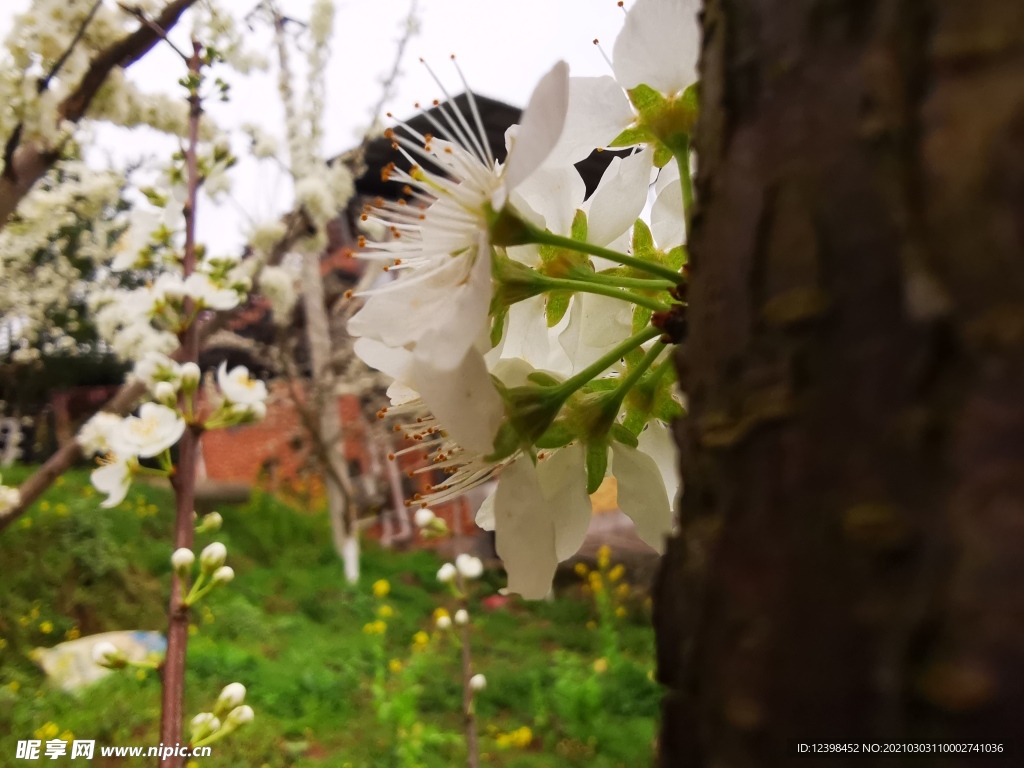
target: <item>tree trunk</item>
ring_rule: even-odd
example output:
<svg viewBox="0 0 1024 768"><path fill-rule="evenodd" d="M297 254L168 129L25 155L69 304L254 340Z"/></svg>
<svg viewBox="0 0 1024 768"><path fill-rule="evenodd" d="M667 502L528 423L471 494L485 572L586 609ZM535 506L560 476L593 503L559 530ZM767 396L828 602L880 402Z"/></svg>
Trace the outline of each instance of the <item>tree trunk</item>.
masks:
<svg viewBox="0 0 1024 768"><path fill-rule="evenodd" d="M785 764L791 741L1011 743L1024 710L1024 5L1018 0L705 0L697 211L691 233L690 333L677 358L690 413L677 429L684 480L680 535L671 541L655 593L660 680L667 686L661 746L662 766L763 766ZM914 765L991 765L984 755L940 755L914 760ZM820 764L866 766L882 760L836 757Z"/></svg>
<svg viewBox="0 0 1024 768"><path fill-rule="evenodd" d="M355 584L359 578L359 540L351 509L351 484L348 479L348 468L342 452L342 431L337 399L333 391L333 378L330 371L331 347L329 320L325 304L319 255L312 251L303 255L302 280L302 294L311 367L311 397L317 410L318 433L310 435L311 439L319 441L330 464L329 470L324 472L329 515L334 545L343 562L346 580Z"/></svg>

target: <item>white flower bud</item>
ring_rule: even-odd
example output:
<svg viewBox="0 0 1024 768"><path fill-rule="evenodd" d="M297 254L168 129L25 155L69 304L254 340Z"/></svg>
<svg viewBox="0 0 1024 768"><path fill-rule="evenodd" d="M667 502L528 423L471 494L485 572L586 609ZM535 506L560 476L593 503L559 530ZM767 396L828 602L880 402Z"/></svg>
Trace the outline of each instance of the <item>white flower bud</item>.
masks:
<svg viewBox="0 0 1024 768"><path fill-rule="evenodd" d="M108 641L100 641L93 646L92 651L92 658L95 663L100 666L112 669L118 669L126 666L127 660L122 652L112 643Z"/></svg>
<svg viewBox="0 0 1024 768"><path fill-rule="evenodd" d="M483 572L483 565L480 559L464 553L460 555L456 558L455 565L459 573L466 579L475 579L480 577Z"/></svg>
<svg viewBox="0 0 1024 768"><path fill-rule="evenodd" d="M470 677L469 685L472 691L477 692L484 690L487 685L486 677L482 674L477 674Z"/></svg>
<svg viewBox="0 0 1024 768"><path fill-rule="evenodd" d="M223 522L223 518L218 512L214 511L209 513L203 517L197 530L204 532L214 532L221 529Z"/></svg>
<svg viewBox="0 0 1024 768"><path fill-rule="evenodd" d="M250 418L255 421L259 421L264 419L267 411L266 404L261 401L250 404L248 409Z"/></svg>
<svg viewBox="0 0 1024 768"><path fill-rule="evenodd" d="M221 726L221 722L213 713L207 712L196 715L191 722L191 735L192 741L196 741L219 730Z"/></svg>
<svg viewBox="0 0 1024 768"><path fill-rule="evenodd" d="M452 624L451 618L447 615L442 615L437 618L436 623L436 627L440 630L447 630L451 628Z"/></svg>
<svg viewBox="0 0 1024 768"><path fill-rule="evenodd" d="M224 565L227 553L226 546L219 542L214 542L203 549L200 556L200 560L203 573L208 574L212 573Z"/></svg>
<svg viewBox="0 0 1024 768"><path fill-rule="evenodd" d="M177 391L172 383L165 381L161 381L156 383L153 390L155 400L163 404L173 407L177 396Z"/></svg>
<svg viewBox="0 0 1024 768"><path fill-rule="evenodd" d="M443 583L449 583L454 580L457 574L456 566L450 563L445 563L439 570L437 573L437 579Z"/></svg>
<svg viewBox="0 0 1024 768"><path fill-rule="evenodd" d="M227 716L224 724L226 728L234 729L241 725L251 722L254 718L254 713L251 707L247 705L235 707Z"/></svg>
<svg viewBox="0 0 1024 768"><path fill-rule="evenodd" d="M246 694L246 690L245 686L238 682L234 682L227 685L220 694L217 701L217 711L232 711L243 703Z"/></svg>
<svg viewBox="0 0 1024 768"><path fill-rule="evenodd" d="M184 548L179 548L171 555L171 564L175 571L180 575L187 574L191 569L195 561L195 555L190 549Z"/></svg>
<svg viewBox="0 0 1024 768"><path fill-rule="evenodd" d="M198 387L201 377L201 372L199 366L193 362L187 362L182 364L180 369L181 381L181 387L187 394L192 392Z"/></svg>
<svg viewBox="0 0 1024 768"><path fill-rule="evenodd" d="M222 566L213 573L212 580L214 584L225 584L234 579L234 570L229 566Z"/></svg>
<svg viewBox="0 0 1024 768"><path fill-rule="evenodd" d="M417 527L424 528L431 524L431 523L436 517L435 513L430 509L425 507L417 510L414 516L414 521Z"/></svg>
<svg viewBox="0 0 1024 768"><path fill-rule="evenodd" d="M467 611L463 609L459 609L454 615L454 621L456 625L463 626L469 623L469 616Z"/></svg>

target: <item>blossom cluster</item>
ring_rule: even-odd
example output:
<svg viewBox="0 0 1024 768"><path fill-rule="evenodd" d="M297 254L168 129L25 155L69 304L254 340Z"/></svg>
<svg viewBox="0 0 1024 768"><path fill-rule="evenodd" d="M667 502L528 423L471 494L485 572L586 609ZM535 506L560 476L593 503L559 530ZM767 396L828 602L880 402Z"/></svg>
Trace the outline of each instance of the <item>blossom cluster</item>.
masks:
<svg viewBox="0 0 1024 768"><path fill-rule="evenodd" d="M417 453L428 459L421 472L443 470L447 478L411 501L420 506L440 502L497 477L497 487L480 509L477 524L496 533L496 546L509 574L509 589L535 599L547 595L557 563L577 552L590 523L592 494L608 474L617 479L618 503L647 543L660 550L673 522L671 501L678 489L668 422L683 411L663 331L684 306L686 207L692 196L689 138L695 121L696 6L679 0L636 0L613 47L612 76L572 79L564 62L553 67L538 84L520 121L506 134L507 160L497 163L472 96L468 116L450 103L427 115L436 133L422 134L402 124L386 134L409 162L408 171L393 165L384 170L385 178L405 184L405 199L366 207L364 218L385 228L389 238L368 245L364 257L382 261L394 280L367 294L365 304L349 323L359 357L392 376L391 407L382 412L411 445L395 454ZM576 164L596 150L620 149L589 198Z"/></svg>
<svg viewBox="0 0 1024 768"><path fill-rule="evenodd" d="M168 473L171 467L170 450L190 425L197 429L209 429L257 421L265 417L267 392L265 383L253 377L243 365L229 370L225 362L218 368L216 379L218 392L204 413L196 399L201 377L199 367L194 363L179 364L160 352L150 351L135 366L133 376L146 385L149 400L141 405L137 415L122 417L102 411L96 414L82 427L76 438L85 456L99 455L101 466L92 472L92 484L108 497L101 506L114 507L125 498L135 474L142 472ZM141 466L138 459L155 459L162 465L159 470Z"/></svg>

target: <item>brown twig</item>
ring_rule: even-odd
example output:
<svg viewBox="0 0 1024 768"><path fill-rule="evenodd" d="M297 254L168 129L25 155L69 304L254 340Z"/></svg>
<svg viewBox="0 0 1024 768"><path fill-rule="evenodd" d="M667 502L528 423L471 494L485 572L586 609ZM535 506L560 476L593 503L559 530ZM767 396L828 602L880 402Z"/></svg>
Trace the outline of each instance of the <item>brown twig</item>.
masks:
<svg viewBox="0 0 1024 768"><path fill-rule="evenodd" d="M96 0L67 47L51 68L49 72L37 83L37 92L41 94L46 91L53 78L57 75L72 53L75 47L82 39L89 25L102 4L102 0Z"/></svg>
<svg viewBox="0 0 1024 768"><path fill-rule="evenodd" d="M182 735L185 678L189 619L189 607L182 599L183 592L179 574L175 571L172 575L168 612L167 648L162 679L161 740L164 744L180 743ZM196 473L200 430L191 425L179 440L179 457L172 480L176 501L174 548L192 549L194 541L194 510ZM196 269L196 209L200 179L198 152L200 119L203 111L198 84L191 83L189 99L189 136L185 157L188 194L184 205L185 243L182 267L186 279ZM199 326L192 321L181 334L182 362L199 363ZM188 61L189 74L198 81L202 66L202 44L193 40L193 52ZM171 755L161 758L160 768L180 768L185 759L179 756ZM179 408L188 413L186 400L195 395L182 392L179 398ZM184 317L192 317L193 299L186 299L183 309Z"/></svg>

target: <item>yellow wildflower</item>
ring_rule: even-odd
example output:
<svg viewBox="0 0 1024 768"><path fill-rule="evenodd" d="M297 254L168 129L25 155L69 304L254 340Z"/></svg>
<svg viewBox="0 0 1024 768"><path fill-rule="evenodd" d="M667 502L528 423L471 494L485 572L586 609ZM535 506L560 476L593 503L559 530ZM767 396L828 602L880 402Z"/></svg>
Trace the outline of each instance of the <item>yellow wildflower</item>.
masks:
<svg viewBox="0 0 1024 768"><path fill-rule="evenodd" d="M623 565L618 564L609 571L608 578L612 583L618 582L624 574L625 570Z"/></svg>
<svg viewBox="0 0 1024 768"><path fill-rule="evenodd" d="M440 607L434 610L433 617L435 621L443 617L451 618L449 613L444 607Z"/></svg>
<svg viewBox="0 0 1024 768"><path fill-rule="evenodd" d="M34 732L36 739L43 740L53 739L60 731L59 727L54 722L48 722Z"/></svg>
<svg viewBox="0 0 1024 768"><path fill-rule="evenodd" d="M190 624L188 630L188 635L193 636L199 634L199 627L194 624Z"/></svg>
<svg viewBox="0 0 1024 768"><path fill-rule="evenodd" d="M627 612L625 606L618 606L615 610L615 614L618 618L622 618L626 616Z"/></svg>
<svg viewBox="0 0 1024 768"><path fill-rule="evenodd" d="M429 643L430 639L429 634L421 630L414 635L413 640L415 646L420 647L425 647Z"/></svg>
<svg viewBox="0 0 1024 768"><path fill-rule="evenodd" d="M382 598L388 595L390 591L390 585L388 581L384 579L382 579L375 582L372 586L373 595L378 598Z"/></svg>
<svg viewBox="0 0 1024 768"><path fill-rule="evenodd" d="M83 487L81 492L83 496L87 498L92 496L95 492L94 488L90 484Z"/></svg>
<svg viewBox="0 0 1024 768"><path fill-rule="evenodd" d="M597 552L597 561L600 568L604 569L609 566L611 557L611 548L607 545L602 545Z"/></svg>
<svg viewBox="0 0 1024 768"><path fill-rule="evenodd" d="M378 617L383 618L389 618L393 616L394 612L393 608L390 605L384 604L377 609L377 613Z"/></svg>
<svg viewBox="0 0 1024 768"><path fill-rule="evenodd" d="M574 567L575 573L582 578L588 577L589 570L586 564L582 562L578 562Z"/></svg>
<svg viewBox="0 0 1024 768"><path fill-rule="evenodd" d="M62 487L65 483L66 482L63 476L58 476L54 483L56 487Z"/></svg>
<svg viewBox="0 0 1024 768"><path fill-rule="evenodd" d="M39 618L40 612L38 604L34 604L30 612L30 617L34 620Z"/></svg>
<svg viewBox="0 0 1024 768"><path fill-rule="evenodd" d="M44 512L49 511L50 507L50 502L44 500L39 503L39 509Z"/></svg>
<svg viewBox="0 0 1024 768"><path fill-rule="evenodd" d="M30 624L30 618L27 616L22 616L18 618L19 626L26 627Z"/></svg>
<svg viewBox="0 0 1024 768"><path fill-rule="evenodd" d="M53 630L53 626L52 622L48 621L43 621L39 626L40 631L44 634L50 634Z"/></svg>
<svg viewBox="0 0 1024 768"><path fill-rule="evenodd" d="M593 664L593 670L599 674L605 673L608 669L608 664L607 659L603 658L598 658Z"/></svg>
<svg viewBox="0 0 1024 768"><path fill-rule="evenodd" d="M392 659L389 663L388 667L391 673L396 674L401 673L403 666L402 662L398 659Z"/></svg>
<svg viewBox="0 0 1024 768"><path fill-rule="evenodd" d="M387 629L387 624L379 619L364 625L363 632L370 635L377 634L383 635Z"/></svg>
<svg viewBox="0 0 1024 768"><path fill-rule="evenodd" d="M20 689L20 683L17 681L12 681L7 684L7 688L13 693L17 693Z"/></svg>
<svg viewBox="0 0 1024 768"><path fill-rule="evenodd" d="M74 640L80 638L80 631L77 627L73 627L65 632L65 640Z"/></svg>
<svg viewBox="0 0 1024 768"><path fill-rule="evenodd" d="M137 668L135 674L136 680L142 681L146 679L147 675L146 670L142 668Z"/></svg>
<svg viewBox="0 0 1024 768"><path fill-rule="evenodd" d="M622 583L617 587L616 592L617 596L624 599L628 597L630 593L630 586L626 583Z"/></svg>
<svg viewBox="0 0 1024 768"><path fill-rule="evenodd" d="M603 587L603 581L600 573L595 571L590 573L589 578L589 584L591 589L596 593L602 591Z"/></svg>
<svg viewBox="0 0 1024 768"><path fill-rule="evenodd" d="M74 740L74 735L70 730L66 730L60 734L59 739L66 742Z"/></svg>

